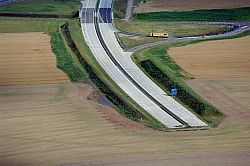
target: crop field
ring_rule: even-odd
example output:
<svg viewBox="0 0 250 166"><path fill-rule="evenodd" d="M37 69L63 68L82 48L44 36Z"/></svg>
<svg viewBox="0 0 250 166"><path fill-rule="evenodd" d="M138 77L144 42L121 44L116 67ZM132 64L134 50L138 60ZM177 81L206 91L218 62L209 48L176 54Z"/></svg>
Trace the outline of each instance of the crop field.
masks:
<svg viewBox="0 0 250 166"><path fill-rule="evenodd" d="M246 165L249 161L250 135L249 131L250 127L247 122L242 125L243 121L230 121L230 125L220 127L204 131L176 132L165 132L155 131L144 127L123 117L110 107L97 103L95 97L94 91L90 85L79 83L75 84L62 82L58 84L44 84L22 85L0 86L0 163L3 165L48 165L63 164L67 165L74 164L90 165L91 163L98 164L113 163L124 164L126 157L134 157L135 162L140 161L138 165L143 165L158 160L160 164L164 165L169 156L173 156L177 157L179 162L191 162L185 160L188 158L202 158L202 161L213 160L215 155L222 156L214 160L226 165L230 159L233 164L237 161L237 165ZM49 39L48 35L41 33L32 33L28 38L23 38L22 43L26 42L28 43L38 35L47 42L41 48L47 48ZM25 49L20 49L18 55L20 55L31 47L31 55L36 48L31 45ZM16 34L8 34L9 38L13 35L18 42L18 35L27 35L31 33L24 33ZM192 165L199 165L200 161L192 160ZM50 58L51 64L54 69L56 64L52 58ZM26 63L25 58L18 60ZM37 70L31 68L30 73ZM179 153L184 157L178 158ZM20 41L15 44L13 46L20 44ZM9 49L9 53L15 49ZM24 73L25 70L19 70ZM41 76L44 70L41 70ZM56 70L57 73L63 73ZM5 60L1 58L1 62Z"/></svg>
<svg viewBox="0 0 250 166"><path fill-rule="evenodd" d="M173 59L176 62L186 71L190 73L194 78L246 78L250 77L250 48L249 50L250 35L245 37L231 40L215 41L204 42L197 44L188 45L186 46L173 48L168 51L169 54Z"/></svg>
<svg viewBox="0 0 250 166"><path fill-rule="evenodd" d="M249 47L250 36L240 38L227 40L202 42L197 44L193 44L185 46L172 48L168 52L175 62L179 65L186 71L192 75L194 79L186 81L187 83L203 97L209 101L228 116L225 120L229 126L233 118L236 124L237 123L249 124L250 116L250 107L249 103L250 97L250 51ZM226 125L223 122L222 125Z"/></svg>
<svg viewBox="0 0 250 166"><path fill-rule="evenodd" d="M154 12L167 11L185 11L189 10L208 9L214 9L231 8L250 7L250 1L248 0L212 0L214 1L208 0L184 0L186 1L180 0L146 0L146 3L141 3L139 7L135 8L135 12L138 13Z"/></svg>
<svg viewBox="0 0 250 166"><path fill-rule="evenodd" d="M249 162L250 135L249 130L249 125L240 125L233 121L230 126L202 131L178 132L163 132L155 131L141 127L134 123L118 115L116 111L107 106L102 105L87 99L91 94L93 90L88 84L68 84L5 86L0 86L0 102L1 106L0 111L0 163L3 165L33 165L78 164L82 163L88 165L95 160L99 159L98 164L104 164L106 159L110 159L111 164L115 160L121 158L135 156L139 157L142 165L155 160L153 156L161 155L162 158L177 154L182 153L183 158L178 158L178 162L184 160L193 152L205 155L207 159L214 159L215 154L226 156L223 158L219 158L221 165L227 165L228 158L232 158L234 162L237 161L240 165L244 165ZM164 166L165 160L159 160ZM232 152L235 156L229 153L224 153L228 151ZM205 161L204 156L201 161Z"/></svg>
<svg viewBox="0 0 250 166"><path fill-rule="evenodd" d="M62 72L56 68L56 58L51 49L50 44L50 38L48 35L41 33L1 33L0 36L0 72L0 85L14 85L25 84L58 83L63 83L68 81L67 76Z"/></svg>
<svg viewBox="0 0 250 166"><path fill-rule="evenodd" d="M74 11L78 10L79 1L75 0L27 0L20 2L11 4L11 5L4 6L0 8L0 12L20 13L33 13L60 14L70 14Z"/></svg>

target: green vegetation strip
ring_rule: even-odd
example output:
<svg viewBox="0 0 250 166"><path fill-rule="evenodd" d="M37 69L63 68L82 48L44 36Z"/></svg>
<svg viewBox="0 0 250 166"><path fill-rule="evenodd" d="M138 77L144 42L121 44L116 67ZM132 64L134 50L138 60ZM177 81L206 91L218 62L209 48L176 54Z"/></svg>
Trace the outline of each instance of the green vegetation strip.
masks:
<svg viewBox="0 0 250 166"><path fill-rule="evenodd" d="M70 15L74 12L79 10L78 9L79 1L77 0L26 0L21 2L10 4L12 5L2 6L0 8L0 13L6 12L11 13L31 13L50 14Z"/></svg>
<svg viewBox="0 0 250 166"><path fill-rule="evenodd" d="M144 35L148 35L153 32L163 33L167 33L171 36L191 36L210 35L217 34L221 33L230 29L230 27L229 26L215 25L211 25L191 24L169 23L157 21L144 21L136 19L132 21L125 21L117 19L115 19L115 24L117 28L121 30L126 32L130 32Z"/></svg>
<svg viewBox="0 0 250 166"><path fill-rule="evenodd" d="M88 47L84 41L79 23L80 22L76 20L72 20L67 24L62 25L62 31L66 37L68 44L76 56L78 60L88 73L89 77L94 85L111 101L119 112L124 116L137 122L140 122L145 125L152 128L160 130L165 130L165 127L161 123L156 120L150 115L147 113L136 103L125 93L115 84L101 67L95 59Z"/></svg>
<svg viewBox="0 0 250 166"><path fill-rule="evenodd" d="M70 49L66 49L68 48L67 43L65 43L62 36L60 32L56 31L58 32L54 32L50 33L51 37L51 43L52 51L55 53L57 61L57 68L58 68L65 72L72 82L78 82L82 81L87 78L87 74L85 70L80 64L78 60L74 58L74 56Z"/></svg>
<svg viewBox="0 0 250 166"><path fill-rule="evenodd" d="M207 123L212 126L217 126L223 118L223 114L213 106L207 102L203 99L184 83L183 79L188 77L186 73L175 63L172 60L167 54L166 52L169 47L162 45L143 50L138 52L133 55L133 59L142 70L152 79L165 91L169 94L172 88L178 88L178 93L176 97L177 101L181 102L185 106L192 111ZM178 46L173 44L170 46Z"/></svg>
<svg viewBox="0 0 250 166"><path fill-rule="evenodd" d="M134 18L142 20L166 21L250 21L250 7L246 7L246 8L223 9L200 10L189 11L175 12L158 12L144 13L140 13L134 14Z"/></svg>

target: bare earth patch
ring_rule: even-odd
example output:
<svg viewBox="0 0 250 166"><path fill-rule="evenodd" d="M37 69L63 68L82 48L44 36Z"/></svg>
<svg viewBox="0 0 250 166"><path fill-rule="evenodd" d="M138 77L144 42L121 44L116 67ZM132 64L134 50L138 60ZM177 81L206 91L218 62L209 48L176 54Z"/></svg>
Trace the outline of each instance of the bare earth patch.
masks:
<svg viewBox="0 0 250 166"><path fill-rule="evenodd" d="M166 11L186 11L190 10L207 9L212 9L231 8L250 7L250 1L248 0L212 0L214 1L208 0L146 0L146 3L142 3L138 6L140 7L135 8L135 12L138 13Z"/></svg>
<svg viewBox="0 0 250 166"><path fill-rule="evenodd" d="M56 67L56 58L54 54L51 49L50 42L50 36L41 32L36 32L34 33L0 33L0 85L16 85L33 84L60 83L64 83L68 81L66 74L65 74Z"/></svg>

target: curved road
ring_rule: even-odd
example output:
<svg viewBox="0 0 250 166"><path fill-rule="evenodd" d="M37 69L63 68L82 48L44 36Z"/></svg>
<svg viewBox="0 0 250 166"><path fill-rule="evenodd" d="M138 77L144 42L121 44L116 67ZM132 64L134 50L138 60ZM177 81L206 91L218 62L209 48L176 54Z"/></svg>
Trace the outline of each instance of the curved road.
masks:
<svg viewBox="0 0 250 166"><path fill-rule="evenodd" d="M112 13L111 8L112 4L112 0L93 1L87 0L89 1L82 1L83 7L81 11L81 20L83 32L86 41L97 60L104 69L110 76L128 95L145 109L149 113L155 118L169 128L189 127L207 127L207 125L181 105L163 91L142 72L133 62L129 57L130 53L123 52L123 51L116 39L114 33L114 29L112 26Z"/></svg>

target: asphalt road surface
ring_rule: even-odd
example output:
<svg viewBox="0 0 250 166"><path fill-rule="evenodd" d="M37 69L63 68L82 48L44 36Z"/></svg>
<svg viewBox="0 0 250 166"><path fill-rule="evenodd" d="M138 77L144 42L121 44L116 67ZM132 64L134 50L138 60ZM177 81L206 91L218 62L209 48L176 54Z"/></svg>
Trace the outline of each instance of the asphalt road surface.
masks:
<svg viewBox="0 0 250 166"><path fill-rule="evenodd" d="M144 109L166 126L170 128L189 126L194 127L208 126L193 114L184 107L169 96L162 90L142 72L130 58L131 52L124 52L117 41L114 32L111 21L112 12L111 8L112 0L101 0L99 5L99 9L94 16L98 17L99 22L92 23L92 19L86 18L91 14L85 13L92 10L96 6L93 2L86 1L82 1L83 5L82 13L81 17L82 21L83 33L87 42L95 56L99 62L105 70L118 85L133 99L140 105L147 105ZM164 118L159 114L165 115L166 118ZM91 22L87 21L91 19Z"/></svg>

